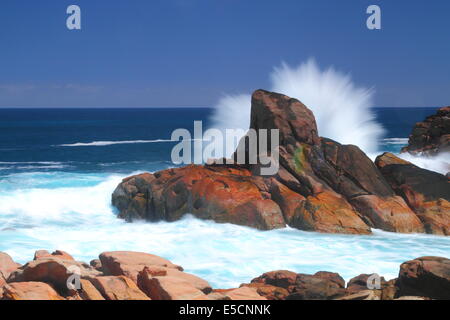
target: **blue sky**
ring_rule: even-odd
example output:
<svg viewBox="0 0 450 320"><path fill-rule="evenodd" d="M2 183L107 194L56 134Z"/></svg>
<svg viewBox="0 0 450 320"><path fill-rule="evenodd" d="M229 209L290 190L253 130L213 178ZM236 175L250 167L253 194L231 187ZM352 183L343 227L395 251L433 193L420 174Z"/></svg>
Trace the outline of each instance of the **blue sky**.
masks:
<svg viewBox="0 0 450 320"><path fill-rule="evenodd" d="M325 0L306 1L296 0L113 0L1 0L0 8L0 107L93 107L212 106L222 94L248 92L258 88L269 88L269 73L283 61L295 66L313 56L321 67L333 66L339 70L350 73L357 84L375 88L375 101L377 106L441 106L450 104L450 0L426 0L352 0L347 1ZM82 31L69 31L66 27L66 8L71 4L80 5L82 12ZM366 28L366 8L371 4L379 4L382 10L382 30L371 31Z"/></svg>

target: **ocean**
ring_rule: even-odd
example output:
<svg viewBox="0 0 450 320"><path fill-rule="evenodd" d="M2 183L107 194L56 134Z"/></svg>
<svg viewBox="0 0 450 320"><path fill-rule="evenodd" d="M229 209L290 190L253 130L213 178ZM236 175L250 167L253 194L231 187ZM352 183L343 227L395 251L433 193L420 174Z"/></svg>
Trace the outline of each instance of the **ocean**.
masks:
<svg viewBox="0 0 450 320"><path fill-rule="evenodd" d="M320 270L338 272L347 280L361 273L377 272L387 278L396 277L400 263L423 255L450 256L450 237L418 234L398 234L374 230L374 235L366 236L320 234L288 228L282 230L260 231L244 227L198 220L189 215L177 222L146 223L142 222L127 223L116 217L117 212L110 206L111 194L122 178L141 172L162 170L173 166L170 156L174 142L170 141L172 131L178 128L193 130L194 120L202 120L205 127L211 126L212 108L150 108L146 109L0 109L0 250L8 253L18 262L24 263L32 259L35 249L65 250L79 260L88 262L103 251L124 250L142 251L162 256L184 267L186 271L204 278L217 288L234 287L270 270L285 269L303 273L314 273ZM436 108L374 108L375 119L385 130L383 138L378 141L379 152L386 151L398 153L405 144L414 123L436 112ZM439 164L415 158L415 163L439 172Z"/></svg>

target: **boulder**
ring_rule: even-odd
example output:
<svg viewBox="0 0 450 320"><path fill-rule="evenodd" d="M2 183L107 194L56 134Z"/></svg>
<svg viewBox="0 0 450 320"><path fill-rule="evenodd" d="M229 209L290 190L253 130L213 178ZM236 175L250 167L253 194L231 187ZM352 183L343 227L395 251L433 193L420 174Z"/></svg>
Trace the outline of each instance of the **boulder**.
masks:
<svg viewBox="0 0 450 320"><path fill-rule="evenodd" d="M339 274L330 272L321 271L314 274L315 275L299 274L285 270L279 270L265 273L259 277L252 280L250 284L242 286L254 287L259 294L266 297L271 300L281 299L292 300L319 300L334 299L345 295L346 293L344 280Z"/></svg>
<svg viewBox="0 0 450 320"><path fill-rule="evenodd" d="M105 299L102 295L95 287L92 283L91 281L84 279L80 279L81 289L77 291L78 296L83 300L105 300Z"/></svg>
<svg viewBox="0 0 450 320"><path fill-rule="evenodd" d="M112 197L112 203L121 211L119 216L129 221L137 219L176 221L189 212L202 219L211 219L222 223L226 222L250 226L265 230L284 227L285 225L281 210L276 203L265 197L254 182L250 172L246 169L238 168L228 168L220 166L205 166L192 165L176 169L170 169L156 173L150 178L147 173L125 179L115 190Z"/></svg>
<svg viewBox="0 0 450 320"><path fill-rule="evenodd" d="M442 257L421 257L404 263L400 267L399 276L396 283L398 290L396 297L409 296L417 296L426 297L434 299L441 299L450 300L450 260Z"/></svg>
<svg viewBox="0 0 450 320"><path fill-rule="evenodd" d="M268 300L267 299L259 294L255 288L253 288L246 286L242 286L242 287L234 289L219 290L215 290L216 293L220 293L224 295L225 295L227 301L228 300Z"/></svg>
<svg viewBox="0 0 450 320"><path fill-rule="evenodd" d="M450 181L448 177L435 172L420 168L407 161L401 159L390 153L384 153L376 158L375 162L377 166L394 191L405 200L406 203L414 210L418 217L422 222L427 233L443 235L450 235Z"/></svg>
<svg viewBox="0 0 450 320"><path fill-rule="evenodd" d="M103 271L102 269L102 265L100 259L94 259L90 261L90 265L97 270L102 272Z"/></svg>
<svg viewBox="0 0 450 320"><path fill-rule="evenodd" d="M3 287L3 294L0 300L64 300L51 286L46 283L40 282L19 282L17 283L9 283Z"/></svg>
<svg viewBox="0 0 450 320"><path fill-rule="evenodd" d="M147 278L160 276L169 276L174 278L178 278L185 281L190 283L192 286L206 294L212 292L212 288L210 284L206 281L194 275L184 272L177 270L177 269L158 266L150 266L145 268L138 274L137 283L140 288L141 286L141 281L147 281Z"/></svg>
<svg viewBox="0 0 450 320"><path fill-rule="evenodd" d="M409 137L408 145L402 149L402 152L408 152L414 155L419 154L432 156L439 153L450 152L450 106L439 109L436 114L428 117L422 122L416 123Z"/></svg>
<svg viewBox="0 0 450 320"><path fill-rule="evenodd" d="M34 260L38 260L38 259L55 257L59 258L63 260L70 260L75 261L75 260L71 255L66 252L61 250L57 250L50 254L47 250L40 250L36 251L34 256Z"/></svg>
<svg viewBox="0 0 450 320"><path fill-rule="evenodd" d="M195 287L192 282L191 282L179 277L167 275L161 276L153 276L146 268L139 275L139 286L143 292L153 300L192 300L207 299L205 293Z"/></svg>
<svg viewBox="0 0 450 320"><path fill-rule="evenodd" d="M351 279L350 279L347 285L347 293L352 294L361 291L371 290L375 288L369 288L369 286L375 284L372 282L373 283L368 283L370 278L374 276L378 276L375 274L361 274ZM381 289L381 286L385 284L386 280L382 277L380 277L380 288L377 289Z"/></svg>
<svg viewBox="0 0 450 320"><path fill-rule="evenodd" d="M249 287L255 289L256 289L256 291L260 296L264 297L268 300L285 300L289 294L288 290L284 288L266 284L254 282L255 283L246 284L242 284L241 287Z"/></svg>
<svg viewBox="0 0 450 320"><path fill-rule="evenodd" d="M357 146L349 145L342 145L330 139L326 139L322 138L322 149L325 161L321 161L318 155L315 160L310 161L317 175L324 180L338 193L344 196L367 224L372 227L388 231L408 233L413 232L424 232L422 223L414 213L402 199L398 197L374 164Z"/></svg>
<svg viewBox="0 0 450 320"><path fill-rule="evenodd" d="M292 292L296 284L297 273L291 271L285 270L279 270L277 271L273 271L265 273L258 277L253 279L251 282L252 284L255 283L270 285L281 288L285 289L289 292Z"/></svg>
<svg viewBox="0 0 450 320"><path fill-rule="evenodd" d="M118 276L123 275L131 279L136 283L139 272L145 268L143 267L157 266L170 268L182 271L182 267L176 265L165 259L155 255L140 252L124 251L115 251L111 252L105 252L100 254L99 258L100 258L104 275Z"/></svg>
<svg viewBox="0 0 450 320"><path fill-rule="evenodd" d="M338 298L335 300L381 300L380 291L378 290L363 290L356 293L355 293Z"/></svg>
<svg viewBox="0 0 450 320"><path fill-rule="evenodd" d="M334 279L330 279L329 277L321 275L316 275L298 274L296 281L295 286L288 297L285 299L290 300L329 300L338 298L345 295L346 291L344 287Z"/></svg>
<svg viewBox="0 0 450 320"><path fill-rule="evenodd" d="M6 281L12 272L16 270L16 269L20 267L20 264L14 262L12 258L6 253L2 252L0 252L0 289L6 282Z"/></svg>
<svg viewBox="0 0 450 320"><path fill-rule="evenodd" d="M15 282L27 282L32 281L50 283L56 290L64 295L68 293L69 289L67 283L68 278L75 274L79 274L81 278L94 277L100 275L101 273L84 263L71 260L64 260L54 257L49 258L42 258L29 262L23 266L11 273L8 279L8 283Z"/></svg>
<svg viewBox="0 0 450 320"><path fill-rule="evenodd" d="M142 292L132 280L124 276L100 276L88 278L93 285L101 294L106 300L150 300L150 298Z"/></svg>

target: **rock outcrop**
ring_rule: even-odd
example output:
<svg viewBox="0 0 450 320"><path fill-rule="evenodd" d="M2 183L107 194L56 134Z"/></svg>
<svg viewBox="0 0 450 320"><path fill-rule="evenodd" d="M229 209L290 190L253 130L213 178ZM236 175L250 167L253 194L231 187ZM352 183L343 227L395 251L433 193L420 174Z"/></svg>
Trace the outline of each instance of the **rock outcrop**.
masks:
<svg viewBox="0 0 450 320"><path fill-rule="evenodd" d="M422 257L403 263L400 267L399 277L396 284L399 289L397 293L397 297L406 296L419 296L428 297L434 299L450 299L450 260L442 257Z"/></svg>
<svg viewBox="0 0 450 320"><path fill-rule="evenodd" d="M0 288L5 284L11 273L20 267L20 264L15 263L11 257L7 254L2 252L0 252Z"/></svg>
<svg viewBox="0 0 450 320"><path fill-rule="evenodd" d="M3 295L0 300L64 300L51 286L46 283L40 282L20 282L7 284L3 287Z"/></svg>
<svg viewBox="0 0 450 320"><path fill-rule="evenodd" d="M132 221L136 219L175 221L188 212L201 219L210 219L220 223L232 223L267 230L289 226L303 230L331 233L369 234L373 228L394 232L414 233L421 232L436 232L433 228L425 228L414 207L410 207L404 197L395 192L386 178L375 165L357 146L345 145L319 136L313 113L299 101L283 95L258 89L252 96L252 104L250 129L256 130L258 140L260 130L279 129L278 171L271 176L261 175L263 153L257 153L257 164L237 164L238 152L244 150L244 159L250 159L254 145L249 145L250 133L242 139L233 157L233 164L221 164L217 161L206 165L194 165L160 171L153 174L145 173L124 179L112 194L112 204L119 209L119 217ZM270 156L276 162L275 154Z"/></svg>
<svg viewBox="0 0 450 320"><path fill-rule="evenodd" d="M345 286L345 282L338 274L329 272L319 272L313 275L303 274L297 274L293 272L285 270L279 270L266 273L252 280L250 286L256 287L259 294L266 296L268 299L285 300L328 300L343 297L346 293ZM263 291L257 289L260 284L272 286L271 290ZM287 292L283 295L277 294L276 288L282 289L281 293Z"/></svg>
<svg viewBox="0 0 450 320"><path fill-rule="evenodd" d="M439 109L436 114L428 117L422 122L416 123L409 137L408 145L401 150L404 152L408 152L415 155L417 154L434 156L439 153L450 152L450 106Z"/></svg>
<svg viewBox="0 0 450 320"><path fill-rule="evenodd" d="M363 274L351 279L346 287L344 279L337 273L321 271L311 275L284 270L267 272L247 283L242 284L239 288L212 288L207 281L197 276L183 272L181 267L161 257L139 252L118 251L102 253L103 260L115 267L104 268L100 271L90 267L85 263L74 260L66 260L53 256L49 257L45 255L39 259L31 261L11 273L6 283L0 284L0 300L332 300L401 300L450 299L450 260L442 257L422 257L401 264L398 278L387 281L377 275L379 282L371 283L373 275ZM15 263L10 258L0 260L0 271ZM67 282L67 277L78 275L78 281Z"/></svg>
<svg viewBox="0 0 450 320"><path fill-rule="evenodd" d="M426 232L441 235L450 235L450 180L447 176L431 171L420 168L407 161L401 159L390 153L385 153L376 159L375 163L394 191L406 201L409 206L413 209L424 225Z"/></svg>

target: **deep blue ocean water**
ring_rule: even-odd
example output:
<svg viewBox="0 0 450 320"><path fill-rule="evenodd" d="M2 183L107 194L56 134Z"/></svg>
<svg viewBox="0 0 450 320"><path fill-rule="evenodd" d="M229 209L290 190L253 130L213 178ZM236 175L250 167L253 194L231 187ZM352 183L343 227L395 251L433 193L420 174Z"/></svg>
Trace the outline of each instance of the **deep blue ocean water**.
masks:
<svg viewBox="0 0 450 320"><path fill-rule="evenodd" d="M184 267L188 271L205 278L217 287L227 287L246 282L264 272L276 269L287 269L307 273L325 270L338 272L347 279L360 273L377 272L389 278L397 275L399 263L423 255L450 256L450 238L426 235L404 235L377 231L371 236L327 235L288 229L263 232L233 225L222 225L189 217L174 223L127 223L117 218L110 202L111 193L123 177L142 171L154 171L171 167L170 152L175 143L168 141L173 130L179 128L193 129L193 120L204 120L204 127L208 127L212 109L204 108L166 108L162 109L0 109L0 251L6 251L21 263L31 260L36 249L65 250L84 262L95 258L101 251L120 250L145 251L163 256ZM380 142L380 151L398 152L405 143L414 123L435 112L436 108L376 108L377 121L387 130L385 136Z"/></svg>

